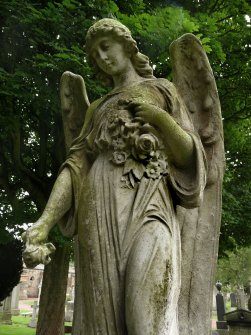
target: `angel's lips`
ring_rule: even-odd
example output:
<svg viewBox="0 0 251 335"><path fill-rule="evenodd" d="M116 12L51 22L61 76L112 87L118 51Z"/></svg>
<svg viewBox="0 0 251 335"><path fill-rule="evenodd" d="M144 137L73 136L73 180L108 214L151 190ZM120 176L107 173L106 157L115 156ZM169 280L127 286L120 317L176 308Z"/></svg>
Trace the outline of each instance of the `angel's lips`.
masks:
<svg viewBox="0 0 251 335"><path fill-rule="evenodd" d="M111 62L103 62L102 64L103 70L107 70L111 69L111 68L113 65L113 63Z"/></svg>

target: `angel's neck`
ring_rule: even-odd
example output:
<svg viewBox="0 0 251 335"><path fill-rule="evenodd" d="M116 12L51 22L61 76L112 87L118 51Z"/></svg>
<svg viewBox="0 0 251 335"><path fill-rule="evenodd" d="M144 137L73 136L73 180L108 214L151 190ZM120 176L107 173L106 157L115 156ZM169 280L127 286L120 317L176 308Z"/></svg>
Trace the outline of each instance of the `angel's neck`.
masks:
<svg viewBox="0 0 251 335"><path fill-rule="evenodd" d="M116 75L113 76L114 89L126 86L128 85L142 80L142 77L138 75L133 66L131 66L127 68L127 70L120 74Z"/></svg>

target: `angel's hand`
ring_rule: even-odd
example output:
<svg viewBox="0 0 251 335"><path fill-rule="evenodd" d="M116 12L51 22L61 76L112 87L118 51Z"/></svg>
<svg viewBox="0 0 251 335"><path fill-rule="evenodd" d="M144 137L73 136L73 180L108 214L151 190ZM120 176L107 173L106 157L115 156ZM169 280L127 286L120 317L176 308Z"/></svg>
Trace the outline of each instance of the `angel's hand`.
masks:
<svg viewBox="0 0 251 335"><path fill-rule="evenodd" d="M46 243L48 236L49 231L48 227L42 220L38 221L22 235L23 242L26 242L26 247L23 253L23 258L25 263L28 268L33 268L40 263L45 265L49 263L51 259L50 256L55 250L54 244L50 243Z"/></svg>
<svg viewBox="0 0 251 335"><path fill-rule="evenodd" d="M39 220L37 222L33 224L33 226L28 229L27 230L27 231L22 234L22 238L25 243L28 244L32 244L36 245L41 244L46 242L48 237L49 231L47 225L43 222Z"/></svg>
<svg viewBox="0 0 251 335"><path fill-rule="evenodd" d="M129 104L129 108L134 110L135 116L136 116L134 120L143 122L148 123L155 126L159 126L160 123L162 118L165 118L166 112L162 109L154 105L144 102L132 102Z"/></svg>

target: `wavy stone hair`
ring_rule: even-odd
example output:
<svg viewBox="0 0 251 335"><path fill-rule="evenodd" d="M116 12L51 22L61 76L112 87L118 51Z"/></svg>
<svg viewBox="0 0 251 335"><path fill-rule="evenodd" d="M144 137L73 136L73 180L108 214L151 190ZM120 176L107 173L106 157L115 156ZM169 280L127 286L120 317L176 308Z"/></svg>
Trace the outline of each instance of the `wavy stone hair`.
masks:
<svg viewBox="0 0 251 335"><path fill-rule="evenodd" d="M141 76L145 78L155 78L153 75L153 70L149 63L149 58L145 55L140 53L138 49L136 41L132 38L130 30L125 26L118 21L113 19L106 18L98 21L93 25L89 29L86 36L86 45L85 45L89 62L93 66L97 79L107 85L112 86L112 77L107 74L99 68L94 58L92 57L91 52L92 41L96 38L109 34L117 41L122 43L127 51L131 54L131 61L133 65L136 72Z"/></svg>

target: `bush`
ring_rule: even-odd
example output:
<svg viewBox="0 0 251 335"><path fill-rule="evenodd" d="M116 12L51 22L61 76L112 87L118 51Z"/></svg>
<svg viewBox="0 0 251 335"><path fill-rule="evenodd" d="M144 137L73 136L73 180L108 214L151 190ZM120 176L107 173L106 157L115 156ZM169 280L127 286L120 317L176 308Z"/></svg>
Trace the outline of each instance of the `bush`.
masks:
<svg viewBox="0 0 251 335"><path fill-rule="evenodd" d="M3 301L11 292L15 286L19 283L22 271L23 271L23 264L22 259L23 243L18 240L13 240L5 244L0 244L0 267L1 271L0 280L0 301Z"/></svg>

